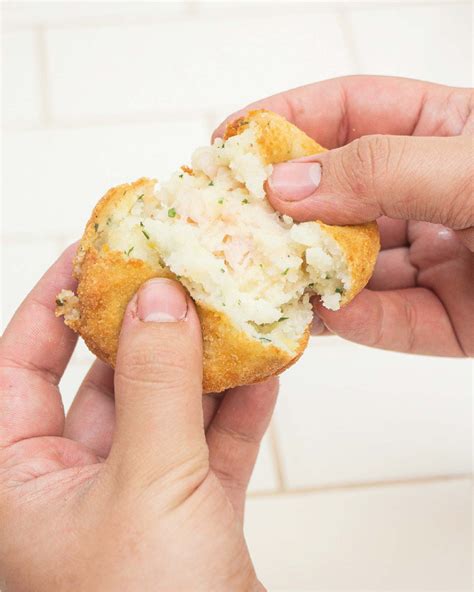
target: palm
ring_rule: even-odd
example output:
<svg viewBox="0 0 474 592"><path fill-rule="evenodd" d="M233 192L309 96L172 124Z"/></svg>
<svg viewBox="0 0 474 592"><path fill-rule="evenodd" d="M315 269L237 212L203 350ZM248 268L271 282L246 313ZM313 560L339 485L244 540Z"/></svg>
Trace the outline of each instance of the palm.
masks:
<svg viewBox="0 0 474 592"><path fill-rule="evenodd" d="M71 487L70 476L70 469L74 469L80 483L81 480L81 470L84 468L90 471L90 467L101 468L96 454L85 446L63 437L40 437L22 441L13 445L3 453L5 470L2 476L6 483L14 483L26 488L31 487L40 488L47 492L49 483L48 479L52 474L57 487L63 480L68 479L68 487Z"/></svg>
<svg viewBox="0 0 474 592"><path fill-rule="evenodd" d="M61 498L64 487L70 494L99 473L112 446L114 401L110 390L104 390L104 384L113 381L113 370L96 360L78 393L65 423L64 436L45 436L28 438L12 444L0 453L0 465L3 469L1 476L4 484L21 485L25 496L29 490L43 491L46 497L50 495ZM255 404L253 410L246 407L253 397L267 395L274 399L276 382L272 381L265 384L233 390L219 397L203 397L203 417L210 454L211 470L207 473L205 488L211 482L216 494L226 496L239 516L242 512L246 487L258 450L258 439L241 439L243 427L242 422L245 415L255 414ZM229 454L236 454L235 442L240 440L239 447L251 462L238 467L237 463L229 472ZM235 401L242 401L236 409Z"/></svg>

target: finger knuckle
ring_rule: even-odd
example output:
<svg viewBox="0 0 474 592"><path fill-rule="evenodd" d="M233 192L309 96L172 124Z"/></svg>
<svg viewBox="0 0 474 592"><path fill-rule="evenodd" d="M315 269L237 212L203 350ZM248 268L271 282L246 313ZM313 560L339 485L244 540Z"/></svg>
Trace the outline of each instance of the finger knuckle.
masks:
<svg viewBox="0 0 474 592"><path fill-rule="evenodd" d="M216 422L211 426L212 430L216 432L216 434L225 439L229 439L243 444L247 444L258 447L261 439L258 435L244 431L240 430L241 431L235 430L227 426L221 425Z"/></svg>
<svg viewBox="0 0 474 592"><path fill-rule="evenodd" d="M185 456L178 459L170 457L168 463L156 465L143 462L139 459L131 466L120 458L119 465L113 471L114 499L129 500L136 506L138 497L143 503L148 491L153 493L153 503L156 503L155 492L161 492L161 502L164 506L177 505L192 494L205 480L210 471L208 447L203 445L192 450ZM120 463L125 463L122 467Z"/></svg>
<svg viewBox="0 0 474 592"><path fill-rule="evenodd" d="M187 374L189 363L184 351L169 348L164 344L155 344L149 345L139 345L121 353L120 359L116 369L115 379L122 384L152 384L164 388L172 388L183 383L183 376Z"/></svg>
<svg viewBox="0 0 474 592"><path fill-rule="evenodd" d="M394 162L400 160L398 154L400 148L396 149L395 144L389 136L378 134L361 137L349 144L349 150L346 152L342 162L342 168L349 184L353 191L359 195L376 195L381 180L385 179L390 171L392 171Z"/></svg>
<svg viewBox="0 0 474 592"><path fill-rule="evenodd" d="M238 492L245 492L247 488L248 484L248 478L241 475L236 475L234 471L229 470L225 467L221 466L222 467L213 467L213 471L221 483L226 489L230 489L234 490Z"/></svg>
<svg viewBox="0 0 474 592"><path fill-rule="evenodd" d="M181 459L179 463L165 467L144 469L141 475L141 482L145 489L156 486L160 489L169 489L177 486L186 490L191 491L195 490L205 479L209 471L209 457L207 447L202 447L192 451L187 458Z"/></svg>

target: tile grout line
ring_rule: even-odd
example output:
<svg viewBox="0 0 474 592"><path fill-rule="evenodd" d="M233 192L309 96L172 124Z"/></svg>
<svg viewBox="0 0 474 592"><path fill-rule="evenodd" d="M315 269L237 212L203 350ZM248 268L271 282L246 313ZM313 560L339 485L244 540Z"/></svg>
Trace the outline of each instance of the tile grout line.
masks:
<svg viewBox="0 0 474 592"><path fill-rule="evenodd" d="M301 487L288 487L281 490L266 490L251 492L246 495L250 498L261 497L279 497L287 495L300 495L318 493L323 493L340 492L354 490L371 489L394 486L434 484L443 482L473 480L473 475L468 473L445 475L434 475L426 477L416 477L412 479L395 479L391 480L344 483L337 483L329 485Z"/></svg>
<svg viewBox="0 0 474 592"><path fill-rule="evenodd" d="M39 71L39 80L41 109L41 117L43 125L42 128L50 128L52 121L52 117L50 101L49 84L49 78L47 70L47 56L45 38L45 32L44 27L41 25L35 28L35 35L37 51Z"/></svg>
<svg viewBox="0 0 474 592"><path fill-rule="evenodd" d="M287 491L286 481L284 473L279 441L276 426L274 418L271 422L268 433L269 437L271 453L273 458L274 466L274 470L276 474L277 487L274 493L286 493Z"/></svg>

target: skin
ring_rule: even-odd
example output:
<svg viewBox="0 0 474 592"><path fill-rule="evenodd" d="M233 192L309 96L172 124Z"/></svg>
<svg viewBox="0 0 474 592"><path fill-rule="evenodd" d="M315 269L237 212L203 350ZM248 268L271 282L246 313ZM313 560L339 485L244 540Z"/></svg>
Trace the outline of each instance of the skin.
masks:
<svg viewBox="0 0 474 592"><path fill-rule="evenodd" d="M332 333L364 345L411 353L448 356L470 356L474 353L472 279L474 239L473 176L474 97L470 89L455 88L400 78L357 76L335 79L299 88L259 101L231 116L229 120L251 108L265 108L281 114L332 151L302 160L321 164L322 170L319 187L302 199L290 201L283 199L279 186L270 179L266 191L274 208L300 221L319 219L330 224L359 223L377 219L380 227L382 247L373 277L368 286L349 304L338 312L329 311L315 301L315 333ZM285 176L297 194L304 183L295 167L301 166L301 160L277 174L280 181ZM223 123L213 135L220 136L224 128Z"/></svg>
<svg viewBox="0 0 474 592"><path fill-rule="evenodd" d="M111 591L204 590L263 590L256 576L243 535L245 491L276 400L277 380L227 391L222 397L201 397L202 354L199 321L192 302L188 300L186 318L178 322L141 321L137 312L137 296L130 302L122 329L115 377L111 369L97 360L86 376L66 418L57 385L75 345L75 336L54 313L55 294L65 285L71 286L72 246L43 277L17 311L0 342L0 589L6 592L90 590Z"/></svg>
<svg viewBox="0 0 474 592"><path fill-rule="evenodd" d="M276 398L277 380L229 391L219 398L201 396L202 351L199 323L192 303L188 300L186 317L177 322L143 321L139 308L144 286L129 304L122 329L115 374L101 362L94 362L65 418L58 385L75 345L75 336L54 313L54 297L63 287L75 288L70 279L74 245L62 255L21 305L0 342L0 585L3 590L22 592L36 591L261 590L242 533L245 492ZM345 308L333 314L315 303L316 312L330 331L367 345L412 352L459 356L473 353L469 327L473 312L469 282L472 263L472 178L472 144L461 137L471 135L474 127L471 92L408 80L372 77L352 77L323 82L272 97L244 109L264 107L280 113L329 148L343 147L311 159L322 166L322 182L313 194L298 202L285 202L270 181L268 192L274 207L300 220L319 218L329 223L363 222L377 218L381 226L383 250L370 286ZM371 134L402 135L382 139Z"/></svg>

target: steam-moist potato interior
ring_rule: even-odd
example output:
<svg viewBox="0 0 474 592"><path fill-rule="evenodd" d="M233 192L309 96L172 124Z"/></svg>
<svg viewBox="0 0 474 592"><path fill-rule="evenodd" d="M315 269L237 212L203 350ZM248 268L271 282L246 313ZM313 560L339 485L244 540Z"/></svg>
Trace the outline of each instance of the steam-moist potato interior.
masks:
<svg viewBox="0 0 474 592"><path fill-rule="evenodd" d="M264 163L260 155L254 127L252 123L244 132L225 141L216 138L212 146L198 148L192 156L192 169L177 170L162 186L139 195L129 195L103 228L98 229L97 247L107 243L109 249L122 252L125 258L139 258L156 267L168 267L186 287L195 300L228 316L244 331L266 344L273 344L293 354L312 316L312 309L309 298L312 293L320 294L324 305L333 310L339 309L342 294L350 288L350 276L344 256L338 244L316 222L294 223L290 217L276 213L265 198L264 183L271 173L273 167Z"/></svg>

